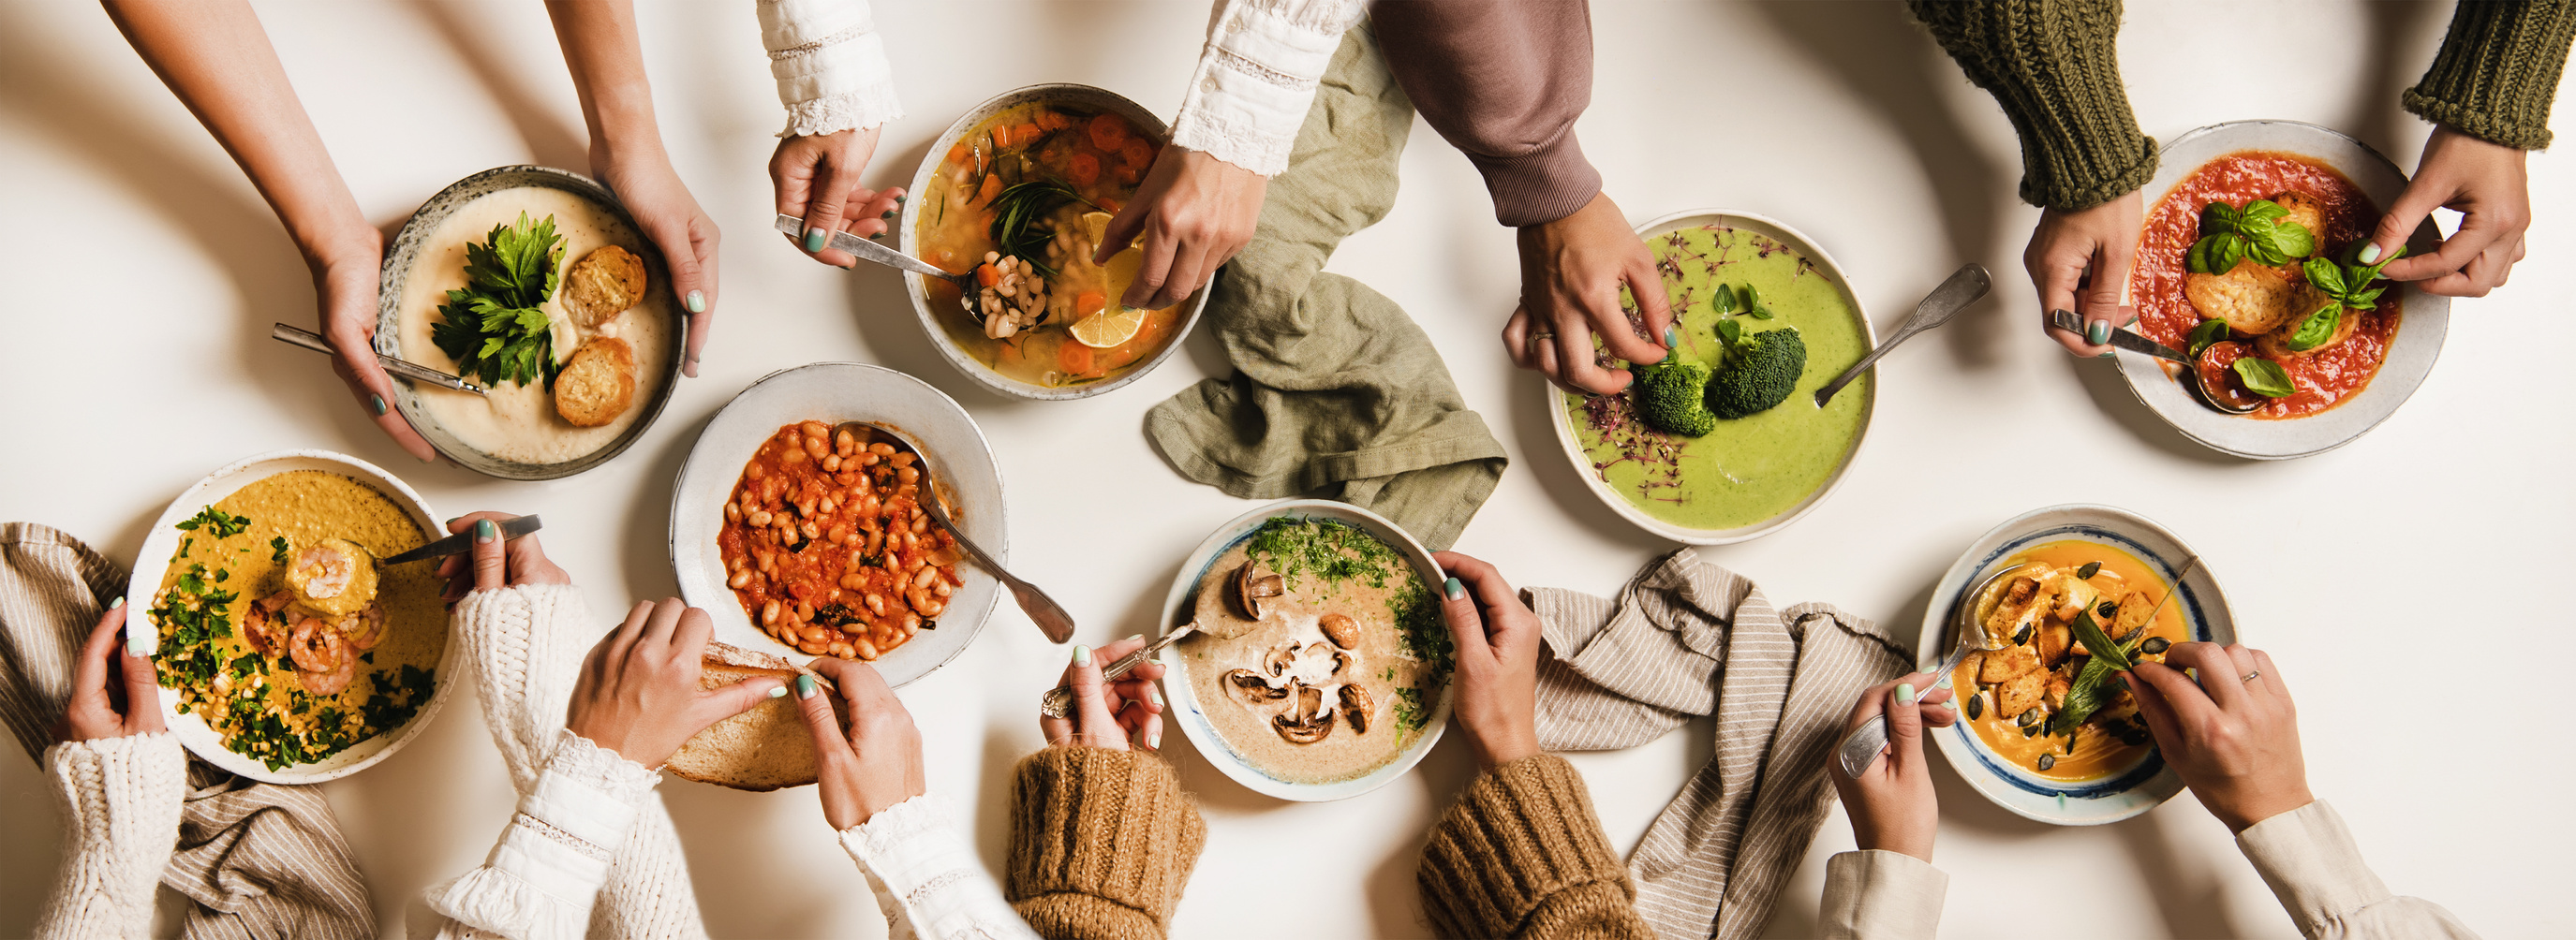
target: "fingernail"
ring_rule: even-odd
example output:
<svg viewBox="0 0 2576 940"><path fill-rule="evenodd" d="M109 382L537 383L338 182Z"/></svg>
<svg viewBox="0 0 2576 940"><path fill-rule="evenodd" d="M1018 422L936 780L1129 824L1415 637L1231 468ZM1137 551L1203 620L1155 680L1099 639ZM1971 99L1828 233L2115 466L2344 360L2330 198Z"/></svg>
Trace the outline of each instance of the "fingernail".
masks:
<svg viewBox="0 0 2576 940"><path fill-rule="evenodd" d="M695 314L705 312L706 308L705 296L702 290L692 290L685 296L685 304L690 313Z"/></svg>
<svg viewBox="0 0 2576 940"><path fill-rule="evenodd" d="M2364 264L2375 263L2382 254L2382 249L2374 243L2364 245L2358 256L2358 260Z"/></svg>
<svg viewBox="0 0 2576 940"><path fill-rule="evenodd" d="M150 657L153 652L154 634L146 630L138 629L136 624L130 623L124 627L126 652L130 655L137 657Z"/></svg>
<svg viewBox="0 0 2576 940"><path fill-rule="evenodd" d="M1451 577L1445 580L1444 588L1447 598L1452 601L1464 598L1466 591L1465 586L1461 580L1455 577Z"/></svg>
<svg viewBox="0 0 2576 940"><path fill-rule="evenodd" d="M1139 641L1143 639L1142 633L1130 635L1121 642L1128 642Z"/></svg>
<svg viewBox="0 0 2576 940"><path fill-rule="evenodd" d="M1074 649L1072 655L1072 664L1077 667L1089 666L1091 662L1091 651L1089 647L1082 645L1077 645Z"/></svg>
<svg viewBox="0 0 2576 940"><path fill-rule="evenodd" d="M766 694L767 698L774 699L781 698L788 694L787 686L781 685L769 689Z"/></svg>
<svg viewBox="0 0 2576 940"><path fill-rule="evenodd" d="M1155 705L1160 706L1164 704L1164 700L1156 687L1149 685L1148 689L1149 699Z"/></svg>
<svg viewBox="0 0 2576 940"><path fill-rule="evenodd" d="M1672 347L1678 345L1678 323L1667 326L1663 336L1664 344L1668 347Z"/></svg>
<svg viewBox="0 0 2576 940"><path fill-rule="evenodd" d="M497 526L488 518L478 520L474 526L475 540L478 544L487 544L497 538Z"/></svg>
<svg viewBox="0 0 2576 940"><path fill-rule="evenodd" d="M381 395L371 394L369 398L369 406L373 414L380 417L386 414L388 409L387 403Z"/></svg>
<svg viewBox="0 0 2576 940"><path fill-rule="evenodd" d="M1896 701L1900 704L1909 704L1915 701L1916 695L1914 687L1909 683L1899 683L1895 689Z"/></svg>
<svg viewBox="0 0 2576 940"><path fill-rule="evenodd" d="M1146 735L1145 742L1148 749L1159 749L1160 731L1149 731Z"/></svg>
<svg viewBox="0 0 2576 940"><path fill-rule="evenodd" d="M2098 354L2094 358L2101 359L2111 359L2115 358L2116 352L2112 350L2107 350Z"/></svg>
<svg viewBox="0 0 2576 940"><path fill-rule="evenodd" d="M804 248L809 252L816 252L821 251L828 239L828 233L819 228L808 228L804 235Z"/></svg>
<svg viewBox="0 0 2576 940"><path fill-rule="evenodd" d="M800 700L810 698L816 693L816 686L813 676L801 673L795 678L796 694Z"/></svg>
<svg viewBox="0 0 2576 940"><path fill-rule="evenodd" d="M122 606L125 602L125 598L120 596L113 599L108 606L109 609L114 609Z"/></svg>
<svg viewBox="0 0 2576 940"><path fill-rule="evenodd" d="M2096 345L2104 344L2109 340L2111 327L2107 320L2096 320L2087 325L2087 338L2089 343Z"/></svg>
<svg viewBox="0 0 2576 940"><path fill-rule="evenodd" d="M452 517L445 521L445 526L452 528L455 522L462 518L462 516L457 517Z"/></svg>
<svg viewBox="0 0 2576 940"><path fill-rule="evenodd" d="M895 202L899 205L905 203L908 194L899 194L894 197Z"/></svg>

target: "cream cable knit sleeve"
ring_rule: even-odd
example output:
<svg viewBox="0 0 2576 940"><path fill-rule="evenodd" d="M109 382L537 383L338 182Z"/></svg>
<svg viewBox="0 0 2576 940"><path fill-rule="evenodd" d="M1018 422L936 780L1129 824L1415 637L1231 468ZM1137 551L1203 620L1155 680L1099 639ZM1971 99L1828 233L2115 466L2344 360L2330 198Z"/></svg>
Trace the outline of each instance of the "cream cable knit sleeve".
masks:
<svg viewBox="0 0 2576 940"><path fill-rule="evenodd" d="M1286 169L1296 136L1343 34L1365 14L1365 0L1218 0L1212 12L1207 40L1184 96L1173 129L1173 143L1272 178Z"/></svg>
<svg viewBox="0 0 2576 940"><path fill-rule="evenodd" d="M926 795L905 800L840 833L844 849L860 863L888 921L890 940L966 940L1034 940L1036 935L1007 900L966 839L949 824L941 803Z"/></svg>
<svg viewBox="0 0 2576 940"><path fill-rule="evenodd" d="M517 813L483 868L427 892L431 908L458 921L441 935L470 937L477 928L519 937L569 928L568 936L703 938L705 934L677 834L652 787L659 775L562 729L582 659L606 628L592 618L578 588L570 585L531 585L471 593L454 608L453 626L463 662L471 663L487 722L522 799Z"/></svg>
<svg viewBox="0 0 2576 940"><path fill-rule="evenodd" d="M882 39L876 32L869 0L758 0L756 7L780 100L788 109L788 126L779 136L823 135L845 130L872 128L904 115L893 85L892 68Z"/></svg>
<svg viewBox="0 0 2576 940"><path fill-rule="evenodd" d="M187 793L185 752L172 733L154 733L59 743L46 750L43 763L64 822L65 857L56 884L39 917L34 935L40 938L137 937L149 932L156 887L174 847Z"/></svg>

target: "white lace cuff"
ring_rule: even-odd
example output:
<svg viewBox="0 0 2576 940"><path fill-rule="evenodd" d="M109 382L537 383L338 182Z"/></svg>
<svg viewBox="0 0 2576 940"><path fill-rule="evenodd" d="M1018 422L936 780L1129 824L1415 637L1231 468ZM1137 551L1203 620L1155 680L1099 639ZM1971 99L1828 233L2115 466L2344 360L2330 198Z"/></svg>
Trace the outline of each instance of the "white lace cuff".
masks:
<svg viewBox="0 0 2576 940"><path fill-rule="evenodd" d="M759 0L756 7L779 96L788 111L787 127L779 136L808 136L875 127L904 115L894 89L891 65L867 0Z"/></svg>
<svg viewBox="0 0 2576 940"><path fill-rule="evenodd" d="M152 733L60 743L45 751L42 760L64 822L64 860L56 885L38 919L36 937L142 936L148 932L153 911L155 887L175 845L187 790L185 751L170 732Z"/></svg>
<svg viewBox="0 0 2576 940"><path fill-rule="evenodd" d="M660 774L568 731L563 731L532 791L522 797L515 815L482 868L427 892L428 906L466 926L515 938L576 938L586 933L592 908L608 876L611 860L625 841Z"/></svg>
<svg viewBox="0 0 2576 940"><path fill-rule="evenodd" d="M905 800L840 833L841 844L864 869L887 916L892 937L975 938L1033 938L1037 937L1010 905L965 838L951 826L938 803L926 795Z"/></svg>
<svg viewBox="0 0 2576 940"><path fill-rule="evenodd" d="M1299 129L1344 31L1354 24L1366 7L1357 0L1221 0L1213 16L1208 39L1185 94L1173 130L1173 143L1271 177L1285 170Z"/></svg>

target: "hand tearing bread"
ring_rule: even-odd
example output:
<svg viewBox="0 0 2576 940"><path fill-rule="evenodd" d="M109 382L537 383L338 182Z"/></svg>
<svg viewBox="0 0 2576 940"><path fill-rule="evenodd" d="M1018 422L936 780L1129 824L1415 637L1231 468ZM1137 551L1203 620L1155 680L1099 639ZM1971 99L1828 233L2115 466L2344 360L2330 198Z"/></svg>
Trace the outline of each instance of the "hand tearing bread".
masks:
<svg viewBox="0 0 2576 940"><path fill-rule="evenodd" d="M683 778L751 791L766 791L815 783L819 776L811 734L792 694L764 701L751 709L710 726L685 742L665 766ZM702 688L713 689L756 677L776 677L791 683L798 674L813 675L822 692L834 691L831 682L782 657L710 641L703 655ZM836 715L845 735L851 718L844 709Z"/></svg>

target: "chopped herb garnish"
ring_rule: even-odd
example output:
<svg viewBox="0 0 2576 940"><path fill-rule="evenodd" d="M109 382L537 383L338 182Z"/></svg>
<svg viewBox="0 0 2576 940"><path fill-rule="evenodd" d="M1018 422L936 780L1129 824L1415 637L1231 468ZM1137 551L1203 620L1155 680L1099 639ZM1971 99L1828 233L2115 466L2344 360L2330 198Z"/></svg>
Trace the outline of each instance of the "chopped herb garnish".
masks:
<svg viewBox="0 0 2576 940"><path fill-rule="evenodd" d="M550 386L559 368L553 358L551 319L538 306L556 292L564 240L556 234L552 215L533 225L523 211L515 225L493 227L484 244L467 244L466 288L446 292L448 302L438 307L443 319L432 325L432 342L458 363L459 374L479 377L486 385L506 380L525 385L542 380Z"/></svg>
<svg viewBox="0 0 2576 940"><path fill-rule="evenodd" d="M270 543L273 549L272 560L276 563L283 564L287 562L289 553L289 544L286 538L281 535L272 539Z"/></svg>
<svg viewBox="0 0 2576 940"><path fill-rule="evenodd" d="M196 531L203 527L214 538L226 538L246 530L251 521L246 517L228 514L212 506L207 506L191 518L175 524L175 528L184 531Z"/></svg>

